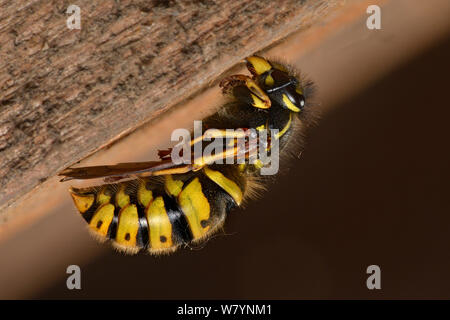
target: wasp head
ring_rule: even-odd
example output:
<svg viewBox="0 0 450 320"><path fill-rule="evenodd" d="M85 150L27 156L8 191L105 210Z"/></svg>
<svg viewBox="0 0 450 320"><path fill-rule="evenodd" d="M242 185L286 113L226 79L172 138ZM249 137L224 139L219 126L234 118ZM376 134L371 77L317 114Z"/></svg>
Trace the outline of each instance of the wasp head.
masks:
<svg viewBox="0 0 450 320"><path fill-rule="evenodd" d="M304 91L300 81L289 72L288 68L283 65L276 62L270 61L258 56L251 56L246 59L248 69L252 74L254 79L269 97L271 101L285 108L294 112L299 112L305 107L305 100Z"/></svg>

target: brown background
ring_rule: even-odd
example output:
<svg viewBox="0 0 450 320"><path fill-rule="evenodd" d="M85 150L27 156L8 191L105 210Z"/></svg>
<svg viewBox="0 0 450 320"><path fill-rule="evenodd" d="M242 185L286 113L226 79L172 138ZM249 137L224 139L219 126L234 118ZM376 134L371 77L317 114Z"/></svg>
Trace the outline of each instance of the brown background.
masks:
<svg viewBox="0 0 450 320"><path fill-rule="evenodd" d="M35 295L42 298L293 298L450 298L450 259L449 255L450 233L449 170L450 158L448 126L450 115L448 99L448 82L450 42L445 41L392 73L377 83L323 116L318 126L309 131L307 147L301 158L292 162L290 172L281 176L260 201L249 204L247 209L231 212L226 225L227 235L219 235L200 250L184 250L172 256L157 258L147 256L127 257L108 251L83 267L83 291L67 291L63 274L57 285ZM370 291L365 287L367 265L380 265L382 274L382 291Z"/></svg>

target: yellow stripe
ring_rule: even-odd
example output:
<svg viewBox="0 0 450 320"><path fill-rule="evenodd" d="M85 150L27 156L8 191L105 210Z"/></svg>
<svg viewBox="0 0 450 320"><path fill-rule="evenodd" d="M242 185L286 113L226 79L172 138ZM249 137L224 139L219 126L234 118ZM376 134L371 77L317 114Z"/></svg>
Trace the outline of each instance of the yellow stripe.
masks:
<svg viewBox="0 0 450 320"><path fill-rule="evenodd" d="M273 67L273 68L277 69L286 73L289 73L288 69L285 66L275 62L272 61L270 62Z"/></svg>
<svg viewBox="0 0 450 320"><path fill-rule="evenodd" d="M288 109L292 110L290 111L299 112L300 110L300 108L299 108L293 104L285 94L284 95L283 93L282 100Z"/></svg>
<svg viewBox="0 0 450 320"><path fill-rule="evenodd" d="M254 80L248 77L247 79L246 77L245 83L248 89L262 100L267 102L270 103L270 99L267 95L259 86Z"/></svg>
<svg viewBox="0 0 450 320"><path fill-rule="evenodd" d="M107 188L106 186L101 188L100 192L98 192L96 202L100 205L106 204L110 202L111 196L110 194L106 194Z"/></svg>
<svg viewBox="0 0 450 320"><path fill-rule="evenodd" d="M136 239L139 228L139 220L137 208L135 204L131 204L126 206L120 211L119 216L118 227L115 241L120 245L134 247L136 246Z"/></svg>
<svg viewBox="0 0 450 320"><path fill-rule="evenodd" d="M146 189L146 181L142 180L141 180L139 184L137 196L138 197L138 201L142 206L146 208L152 199L152 191Z"/></svg>
<svg viewBox="0 0 450 320"><path fill-rule="evenodd" d="M205 174L213 181L228 193L234 200L238 205L240 205L242 201L243 197L242 191L236 183L230 179L224 176L221 172L213 170L205 166L204 170Z"/></svg>
<svg viewBox="0 0 450 320"><path fill-rule="evenodd" d="M268 75L265 80L265 84L268 86L273 86L274 84L274 80L272 76L270 75Z"/></svg>
<svg viewBox="0 0 450 320"><path fill-rule="evenodd" d="M146 215L149 227L149 231L150 245L151 249L160 249L169 248L173 245L172 238L172 226L170 222L169 218L165 209L163 197L159 196L152 201L146 210Z"/></svg>
<svg viewBox="0 0 450 320"><path fill-rule="evenodd" d="M92 194L80 195L75 193L70 190L71 195L75 205L79 212L83 214L84 213L91 207L94 202L95 197L94 194Z"/></svg>
<svg viewBox="0 0 450 320"><path fill-rule="evenodd" d="M172 175L167 175L165 181L165 189L168 195L171 195L177 197L181 191L183 186L183 182L179 180L174 180L172 177Z"/></svg>
<svg viewBox="0 0 450 320"><path fill-rule="evenodd" d="M267 109L271 107L271 101L269 97L267 95L258 85L253 79L249 78L248 78L245 83L247 87L250 91L251 92L250 94L252 98L253 102L253 106L257 107L258 108Z"/></svg>
<svg viewBox="0 0 450 320"><path fill-rule="evenodd" d="M257 108L266 109L270 107L266 104L259 98L255 95L254 94L250 94L253 101L252 105Z"/></svg>
<svg viewBox="0 0 450 320"><path fill-rule="evenodd" d="M209 225L206 224L210 216L210 205L207 199L203 193L201 185L198 178L195 178L182 190L178 197L178 202L186 217L193 235L193 238L196 239L201 237L205 235L209 228Z"/></svg>
<svg viewBox="0 0 450 320"><path fill-rule="evenodd" d="M265 129L266 127L266 125L264 124L259 126L258 127L257 125L256 130L260 131Z"/></svg>
<svg viewBox="0 0 450 320"><path fill-rule="evenodd" d="M271 107L271 101L267 94L264 92L254 80L248 77L246 77L245 83L248 89L250 90L252 98L254 102L253 105L256 107L266 109Z"/></svg>
<svg viewBox="0 0 450 320"><path fill-rule="evenodd" d="M296 90L297 93L301 95L303 95L303 90L299 87L297 87Z"/></svg>
<svg viewBox="0 0 450 320"><path fill-rule="evenodd" d="M109 226L113 220L115 207L111 204L106 204L99 207L93 216L89 224L91 229L103 236L106 237L108 230Z"/></svg>
<svg viewBox="0 0 450 320"><path fill-rule="evenodd" d="M283 135L284 135L289 128L290 128L292 120L292 113L289 113L289 120L285 127L280 131L276 134L276 139L278 139Z"/></svg>
<svg viewBox="0 0 450 320"><path fill-rule="evenodd" d="M272 68L270 64L264 59L260 57L256 56L252 56L245 59L251 64L257 75L259 75L271 69Z"/></svg>
<svg viewBox="0 0 450 320"><path fill-rule="evenodd" d="M260 159L256 159L253 163L253 165L257 168L255 169L260 169L264 166L263 162Z"/></svg>
<svg viewBox="0 0 450 320"><path fill-rule="evenodd" d="M115 200L117 205L121 208L125 207L126 205L130 203L130 197L125 192L125 185L123 184L121 184L119 188L119 190L116 194Z"/></svg>

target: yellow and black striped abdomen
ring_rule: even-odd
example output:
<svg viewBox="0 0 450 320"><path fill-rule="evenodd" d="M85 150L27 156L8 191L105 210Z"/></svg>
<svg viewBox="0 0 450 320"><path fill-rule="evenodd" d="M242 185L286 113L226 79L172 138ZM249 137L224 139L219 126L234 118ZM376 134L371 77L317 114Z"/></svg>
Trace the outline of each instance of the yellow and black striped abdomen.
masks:
<svg viewBox="0 0 450 320"><path fill-rule="evenodd" d="M127 181L116 184L109 184L101 186L81 189L71 188L71 195L78 210L89 225L90 230L101 239L109 239L113 241L114 246L129 253L136 253L143 250L153 253L165 253L175 250L178 246L187 244L205 239L220 227L223 223L227 214L232 208L241 204L245 188L245 177L241 175L238 166L213 166L204 168L200 171L181 175L172 175Z"/></svg>

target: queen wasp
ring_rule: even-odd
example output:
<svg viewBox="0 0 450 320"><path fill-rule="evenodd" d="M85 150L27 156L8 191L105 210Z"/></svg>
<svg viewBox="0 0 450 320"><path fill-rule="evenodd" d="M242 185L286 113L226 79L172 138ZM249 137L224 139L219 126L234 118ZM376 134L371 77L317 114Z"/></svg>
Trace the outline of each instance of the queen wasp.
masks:
<svg viewBox="0 0 450 320"><path fill-rule="evenodd" d="M181 246L186 246L206 239L221 228L228 213L258 192L268 179L260 173L268 165L258 161L228 164L213 163L203 155L190 163L175 164L169 150L159 150L160 161L125 163L115 165L69 168L61 172L62 180L104 178L106 182L128 180L86 188L69 188L76 207L88 224L91 231L101 240L110 240L115 247L128 253L146 251L153 254L168 253ZM246 65L252 76L239 74L226 77L219 83L224 93L232 100L220 107L216 113L203 120L202 133L211 128L216 129L216 138L231 138L232 152L214 153L214 160L223 160L238 156L237 135L230 137L227 129L242 129L234 132L245 133L273 129L277 129L274 141L278 142L280 154L284 155L302 142L302 129L310 122L309 101L313 88L312 82L306 80L290 66L254 55L246 58ZM206 142L205 135L190 140L192 149L199 143ZM250 150L244 150L245 155Z"/></svg>

